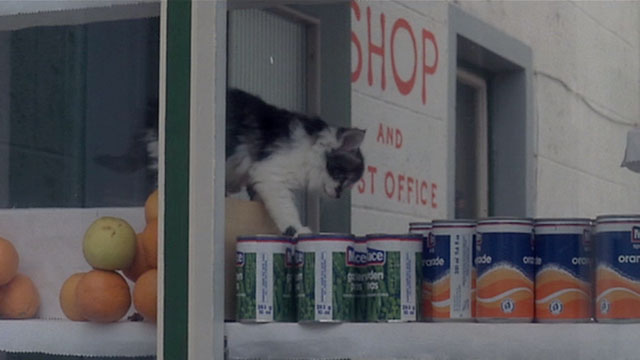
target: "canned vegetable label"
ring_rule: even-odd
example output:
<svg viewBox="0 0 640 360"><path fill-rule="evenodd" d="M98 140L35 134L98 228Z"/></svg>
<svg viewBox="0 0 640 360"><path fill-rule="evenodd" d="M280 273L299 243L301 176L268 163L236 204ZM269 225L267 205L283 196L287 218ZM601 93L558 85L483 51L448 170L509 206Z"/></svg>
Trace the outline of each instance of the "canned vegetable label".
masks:
<svg viewBox="0 0 640 360"><path fill-rule="evenodd" d="M477 283L476 316L479 321L532 321L534 314L534 263L532 221L528 219L488 219L478 221L477 225L476 252L476 263L478 274Z"/></svg>
<svg viewBox="0 0 640 360"><path fill-rule="evenodd" d="M366 321L366 305L365 278L367 270L367 259L368 259L366 238L362 237L358 237L354 241L353 247L348 249L348 257L347 262L352 266L348 266L348 284L354 291L355 301L354 308L353 321Z"/></svg>
<svg viewBox="0 0 640 360"><path fill-rule="evenodd" d="M342 234L306 234L298 237L296 248L296 272L295 283L298 321L314 321L327 322L352 320L355 307L355 290L358 282L349 282L349 279L354 280L355 271L351 269L356 263L349 263L347 256L348 248L353 246L353 236Z"/></svg>
<svg viewBox="0 0 640 360"><path fill-rule="evenodd" d="M595 288L596 294L595 315L596 321L624 322L640 320L640 216L603 216L596 219L596 261Z"/></svg>
<svg viewBox="0 0 640 360"><path fill-rule="evenodd" d="M589 219L538 219L534 224L536 263L535 292L536 320L543 322L548 321L588 321L591 317L591 266L590 233L591 223Z"/></svg>
<svg viewBox="0 0 640 360"><path fill-rule="evenodd" d="M367 321L416 321L419 310L419 291L422 278L421 262L422 258L422 235L410 234L408 235L371 235L367 237L368 269L365 278L365 289L367 296Z"/></svg>
<svg viewBox="0 0 640 360"><path fill-rule="evenodd" d="M237 318L240 321L267 322L274 321L293 321L293 298L292 263L293 257L291 240L287 237L263 235L239 237L237 241L236 276Z"/></svg>
<svg viewBox="0 0 640 360"><path fill-rule="evenodd" d="M472 320L473 313L472 308L474 304L473 274L474 270L473 261L475 230L475 223L467 221L434 221L431 236L427 239L423 257L424 280L423 285L425 289L423 302L424 315L426 319L441 320Z"/></svg>

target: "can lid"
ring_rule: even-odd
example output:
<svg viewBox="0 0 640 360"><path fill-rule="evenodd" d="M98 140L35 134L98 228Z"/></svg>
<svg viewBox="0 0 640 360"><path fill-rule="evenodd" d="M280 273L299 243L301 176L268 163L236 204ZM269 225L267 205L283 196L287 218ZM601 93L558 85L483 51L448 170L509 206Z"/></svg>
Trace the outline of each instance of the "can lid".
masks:
<svg viewBox="0 0 640 360"><path fill-rule="evenodd" d="M466 227L471 226L475 226L476 224L476 220L466 219L452 219L448 220L442 219L436 219L438 220L433 220L433 227L446 226L464 226Z"/></svg>
<svg viewBox="0 0 640 360"><path fill-rule="evenodd" d="M353 241L355 238L354 234L342 233L321 232L321 233L300 234L296 237L297 241L318 240L344 240Z"/></svg>
<svg viewBox="0 0 640 360"><path fill-rule="evenodd" d="M595 222L596 220L596 223L606 222L627 221L640 221L640 215L636 214L623 214L621 215L605 215L597 216Z"/></svg>
<svg viewBox="0 0 640 360"><path fill-rule="evenodd" d="M366 236L367 240L415 240L419 239L421 241L423 237L421 234L410 233L394 234L377 233L375 234L367 234Z"/></svg>
<svg viewBox="0 0 640 360"><path fill-rule="evenodd" d="M592 222L592 220L588 218L535 218L534 221L534 226L543 225L561 224L562 225L590 225Z"/></svg>
<svg viewBox="0 0 640 360"><path fill-rule="evenodd" d="M237 237L237 241L278 241L289 242L293 239L292 238L284 235L264 234L258 234L254 235L242 235Z"/></svg>
<svg viewBox="0 0 640 360"><path fill-rule="evenodd" d="M489 223L522 223L533 224L533 218L523 217L496 216L498 217L490 217L479 219L477 222L478 225Z"/></svg>
<svg viewBox="0 0 640 360"><path fill-rule="evenodd" d="M365 243L367 241L367 237L365 236L355 236L354 241L358 243Z"/></svg>

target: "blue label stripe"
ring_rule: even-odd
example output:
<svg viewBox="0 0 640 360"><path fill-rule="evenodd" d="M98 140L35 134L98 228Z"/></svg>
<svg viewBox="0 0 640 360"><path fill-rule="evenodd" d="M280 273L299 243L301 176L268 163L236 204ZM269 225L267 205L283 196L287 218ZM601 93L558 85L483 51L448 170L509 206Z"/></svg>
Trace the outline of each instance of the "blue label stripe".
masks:
<svg viewBox="0 0 640 360"><path fill-rule="evenodd" d="M534 277L534 266L535 260L532 245L532 235L527 233L504 233L482 233L480 236L480 241L477 241L478 249L477 247L476 265L479 277L480 276L497 265L509 264L519 270L532 281Z"/></svg>
<svg viewBox="0 0 640 360"><path fill-rule="evenodd" d="M591 255L588 250L584 245L583 236L579 234L545 234L545 235L535 235L535 250L537 262L536 273L550 266L555 266L568 272L575 277L586 282L590 280L590 265Z"/></svg>

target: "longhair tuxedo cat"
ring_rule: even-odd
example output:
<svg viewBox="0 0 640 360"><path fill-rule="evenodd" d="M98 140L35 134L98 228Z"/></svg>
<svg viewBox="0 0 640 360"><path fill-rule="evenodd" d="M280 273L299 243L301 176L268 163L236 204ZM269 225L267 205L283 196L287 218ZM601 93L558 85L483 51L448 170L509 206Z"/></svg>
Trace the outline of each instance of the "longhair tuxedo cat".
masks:
<svg viewBox="0 0 640 360"><path fill-rule="evenodd" d="M364 160L360 148L366 131L355 128L340 128L329 125L318 117L311 117L276 107L267 103L255 96L237 89L232 89L227 92L226 147L226 188L228 193L239 192L243 187L263 201L267 210L280 231L288 235L311 232L309 228L305 227L301 224L299 212L294 203L294 190L301 189L322 193L331 198L338 198L360 179L364 170Z"/></svg>
<svg viewBox="0 0 640 360"><path fill-rule="evenodd" d="M338 198L360 179L364 170L364 160L360 148L366 131L355 128L346 128L330 126L320 118L293 112L270 105L258 97L237 89L231 89L227 91L226 144L226 194L237 193L245 187L252 199L258 198L263 202L272 219L283 234L290 235L312 232L301 223L299 212L294 201L294 191L301 189L322 193L331 198ZM147 130L137 135L126 153L120 156L102 155L95 158L96 162L117 172L133 172L145 166L152 171L157 171L158 149L157 115L148 117L154 121L146 121Z"/></svg>

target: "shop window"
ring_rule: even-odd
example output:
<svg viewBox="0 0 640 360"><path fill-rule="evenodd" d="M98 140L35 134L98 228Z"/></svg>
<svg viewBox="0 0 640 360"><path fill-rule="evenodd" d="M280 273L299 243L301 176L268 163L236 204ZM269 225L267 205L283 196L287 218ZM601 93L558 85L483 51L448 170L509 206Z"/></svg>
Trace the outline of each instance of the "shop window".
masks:
<svg viewBox="0 0 640 360"><path fill-rule="evenodd" d="M227 45L227 85L255 94L272 104L289 110L319 116L328 123L338 126L350 126L350 39L343 36L350 30L349 3L314 5L293 5L255 8L255 3L229 3ZM303 224L316 231L329 231L350 232L350 200L347 195L338 200L325 200L314 194L299 191L297 198Z"/></svg>
<svg viewBox="0 0 640 360"><path fill-rule="evenodd" d="M3 3L0 7L0 237L15 248L19 276L12 274L10 280L30 284L30 295L20 299L31 310L8 313L5 308L0 320L0 354L2 360L33 359L135 358L149 360L155 358L157 341L156 328L129 321L138 310L122 301L119 315L109 319L112 332L122 334L121 327L131 327L124 342L98 326L83 327L78 333L73 328L79 325L65 309L68 302L59 298L64 282L74 274L90 272L97 268L123 271L102 273L119 284L121 299L126 299L133 289L136 276L129 272L138 234L145 232L152 247L157 246L157 207L149 206L148 218L142 205L159 184L153 156L149 156L150 145L158 128L160 76L160 2L104 4L93 1L25 1ZM98 264L92 256L85 257L84 237L95 239L89 229L105 230L109 226L90 226L104 217L120 219L104 219L125 231L108 231L112 242L91 248L120 252L117 265ZM114 293L101 290L90 304L112 301ZM3 280L3 295L26 293Z"/></svg>
<svg viewBox="0 0 640 360"><path fill-rule="evenodd" d="M159 17L68 25L26 26L0 32L0 207L9 208L40 207L81 207L136 206L143 204L146 197L156 186L156 172L148 166L150 162L143 139L148 129L157 129L158 101Z"/></svg>
<svg viewBox="0 0 640 360"><path fill-rule="evenodd" d="M315 31L314 24L287 8L279 8L270 10L252 9L239 9L230 11L228 19L228 87L241 89L258 96L270 104L292 111L313 115L317 115L317 97L309 96L311 85L315 80L310 74L315 74L314 70L318 65L309 52L313 52L319 44L309 34ZM317 226L317 219L311 219L315 214L309 214L307 203L309 197L305 191L299 191L296 195L297 204L304 224L313 221ZM232 196L243 198L247 197L245 191Z"/></svg>

